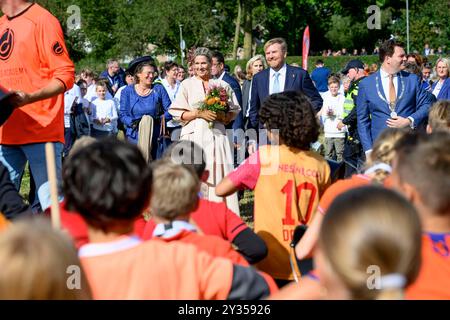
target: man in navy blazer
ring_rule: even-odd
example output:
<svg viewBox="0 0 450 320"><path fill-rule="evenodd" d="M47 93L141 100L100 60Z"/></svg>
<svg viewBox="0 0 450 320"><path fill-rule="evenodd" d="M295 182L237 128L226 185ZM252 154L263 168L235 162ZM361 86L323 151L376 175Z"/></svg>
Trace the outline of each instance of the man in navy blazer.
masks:
<svg viewBox="0 0 450 320"><path fill-rule="evenodd" d="M241 87L238 81L228 73L225 70L225 66L224 57L221 52L215 51L212 55L212 59L211 74L214 78L222 80L229 84L233 90L235 94L239 104L242 108L242 96ZM239 129L244 129L243 117L242 110L240 112L232 124L227 125L227 129L233 128L234 130Z"/></svg>
<svg viewBox="0 0 450 320"><path fill-rule="evenodd" d="M314 85L307 71L301 68L288 65L285 63L287 55L287 45L284 39L280 38L275 38L268 41L264 47L265 55L267 62L270 67L258 73L254 76L252 81L251 96L249 115L250 124L252 128L260 128L263 126L259 122L259 111L262 104L267 97L271 94L289 90L298 91L302 91L310 100L316 112L321 109L323 101L318 91Z"/></svg>
<svg viewBox="0 0 450 320"><path fill-rule="evenodd" d="M422 89L418 77L414 74L408 73L401 70L406 60L405 52L402 45L393 39L384 42L380 48L379 53L380 60L382 64L379 70L366 78L360 82L356 106L358 125L358 131L364 151L368 154L371 151L373 143L379 135L386 127L397 128L402 128L409 127L413 129L417 128L427 117L429 108L432 102L430 95L426 91Z"/></svg>

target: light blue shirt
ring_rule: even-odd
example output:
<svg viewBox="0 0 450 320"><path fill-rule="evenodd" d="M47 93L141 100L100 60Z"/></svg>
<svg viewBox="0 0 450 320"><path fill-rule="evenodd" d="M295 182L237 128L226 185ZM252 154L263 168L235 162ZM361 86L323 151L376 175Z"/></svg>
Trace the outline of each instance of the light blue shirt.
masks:
<svg viewBox="0 0 450 320"><path fill-rule="evenodd" d="M285 63L282 68L279 71L278 69L279 77L278 76L279 84L279 91L277 92L283 92L284 90L286 78L287 69ZM275 71L271 68L270 67L269 76L269 95L273 94L274 92L273 87L275 79L275 75L276 71Z"/></svg>

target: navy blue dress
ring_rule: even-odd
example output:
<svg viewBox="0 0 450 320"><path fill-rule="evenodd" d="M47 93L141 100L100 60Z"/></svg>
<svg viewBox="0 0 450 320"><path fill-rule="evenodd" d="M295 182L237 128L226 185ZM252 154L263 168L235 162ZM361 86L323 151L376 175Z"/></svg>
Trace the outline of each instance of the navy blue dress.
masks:
<svg viewBox="0 0 450 320"><path fill-rule="evenodd" d="M171 101L164 87L160 84L156 84L153 88L152 92L147 96L143 97L136 92L134 85L128 85L121 93L119 117L123 124L124 123L126 139L136 145L138 141L138 126L132 127L134 122L141 119L145 115L150 115L154 120L153 138L152 145L156 147L156 141L159 136L162 114L164 113L166 122L172 119L172 116L167 112L171 104ZM156 151L155 147L151 149L153 158Z"/></svg>

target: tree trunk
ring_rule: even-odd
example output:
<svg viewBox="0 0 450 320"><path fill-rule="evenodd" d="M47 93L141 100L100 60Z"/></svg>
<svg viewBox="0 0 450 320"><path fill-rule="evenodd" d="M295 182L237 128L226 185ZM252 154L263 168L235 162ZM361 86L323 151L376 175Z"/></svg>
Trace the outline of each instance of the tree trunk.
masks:
<svg viewBox="0 0 450 320"><path fill-rule="evenodd" d="M243 21L244 37L244 59L250 59L252 54L252 45L253 41L252 28L252 1L250 0L242 0Z"/></svg>
<svg viewBox="0 0 450 320"><path fill-rule="evenodd" d="M236 60L237 56L237 52L239 41L240 32L241 18L241 13L242 9L241 0L238 0L238 13L236 21L235 35L234 39L233 48L233 60Z"/></svg>

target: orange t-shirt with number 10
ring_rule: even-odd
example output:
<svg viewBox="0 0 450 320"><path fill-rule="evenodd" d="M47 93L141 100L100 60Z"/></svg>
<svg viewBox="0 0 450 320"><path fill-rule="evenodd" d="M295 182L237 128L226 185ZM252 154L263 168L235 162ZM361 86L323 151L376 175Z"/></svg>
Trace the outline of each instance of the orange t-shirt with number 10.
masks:
<svg viewBox="0 0 450 320"><path fill-rule="evenodd" d="M75 69L66 49L62 30L58 20L49 12L34 2L33 4L12 18L4 15L0 19L0 84L9 90L33 93L45 87L54 79L59 80L67 90L73 86ZM53 97L22 106L14 111L10 117L0 129L0 144L18 145L32 143L55 142L64 142L64 101L63 92Z"/></svg>
<svg viewBox="0 0 450 320"><path fill-rule="evenodd" d="M254 215L254 230L266 243L268 247L268 256L256 265L259 269L268 273L276 279L290 280L294 279L290 264L290 245L295 227L301 224L308 225L312 219L319 202L319 198L323 193L330 183L330 169L328 163L318 153L291 148L284 145L276 146L267 145L260 148L258 152L249 157L242 165L228 176L237 187L246 187L255 190Z"/></svg>

